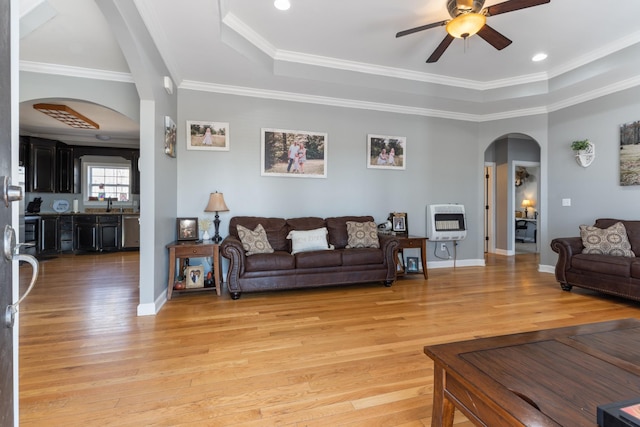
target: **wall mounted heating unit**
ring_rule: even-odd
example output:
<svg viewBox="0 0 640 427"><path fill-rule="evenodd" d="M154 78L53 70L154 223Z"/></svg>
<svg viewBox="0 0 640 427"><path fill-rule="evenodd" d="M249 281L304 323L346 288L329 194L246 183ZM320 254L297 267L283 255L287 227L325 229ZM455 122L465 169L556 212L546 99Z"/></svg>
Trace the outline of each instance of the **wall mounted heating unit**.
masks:
<svg viewBox="0 0 640 427"><path fill-rule="evenodd" d="M459 204L435 204L428 207L428 238L432 241L452 241L463 240L466 236L466 219L464 206Z"/></svg>

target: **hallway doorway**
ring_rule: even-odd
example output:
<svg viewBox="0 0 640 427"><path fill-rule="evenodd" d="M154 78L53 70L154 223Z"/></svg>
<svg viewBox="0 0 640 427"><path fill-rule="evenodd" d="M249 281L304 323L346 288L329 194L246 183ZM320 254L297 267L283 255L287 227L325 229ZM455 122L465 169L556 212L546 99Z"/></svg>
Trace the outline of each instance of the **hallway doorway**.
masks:
<svg viewBox="0 0 640 427"><path fill-rule="evenodd" d="M501 255L512 256L522 253L539 253L539 231L541 227L540 206L543 202L540 192L541 171L540 156L540 146L535 140L527 135L514 133L502 136L494 140L484 152L485 207L485 253L493 253Z"/></svg>

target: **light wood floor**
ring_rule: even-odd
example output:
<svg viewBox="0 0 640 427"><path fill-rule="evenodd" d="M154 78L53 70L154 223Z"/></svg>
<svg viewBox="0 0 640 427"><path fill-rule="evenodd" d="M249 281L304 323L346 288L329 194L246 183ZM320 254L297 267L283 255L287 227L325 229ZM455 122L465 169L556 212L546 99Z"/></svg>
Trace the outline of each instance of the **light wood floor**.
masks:
<svg viewBox="0 0 640 427"><path fill-rule="evenodd" d="M537 273L537 255L489 256L487 266L430 270L428 282L415 275L400 280L388 289L377 283L337 288L246 294L234 302L227 294L203 293L175 296L157 316L136 317L138 272L138 253L67 256L43 262L39 283L21 309L20 352L20 426L310 426L430 426L433 364L423 352L424 345L488 336L638 316L640 305L577 289L570 293L561 291L551 274ZM472 425L457 413L456 424L460 427ZM21 269L24 283L29 273L27 265Z"/></svg>

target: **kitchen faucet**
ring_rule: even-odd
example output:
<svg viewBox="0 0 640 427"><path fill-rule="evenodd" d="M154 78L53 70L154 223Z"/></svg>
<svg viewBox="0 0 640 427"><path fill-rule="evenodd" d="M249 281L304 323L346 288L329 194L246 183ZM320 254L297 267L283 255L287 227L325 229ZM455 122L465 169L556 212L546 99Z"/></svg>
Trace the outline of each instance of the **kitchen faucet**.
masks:
<svg viewBox="0 0 640 427"><path fill-rule="evenodd" d="M112 203L112 199L113 198L109 197L107 199L107 205L106 212L111 212Z"/></svg>

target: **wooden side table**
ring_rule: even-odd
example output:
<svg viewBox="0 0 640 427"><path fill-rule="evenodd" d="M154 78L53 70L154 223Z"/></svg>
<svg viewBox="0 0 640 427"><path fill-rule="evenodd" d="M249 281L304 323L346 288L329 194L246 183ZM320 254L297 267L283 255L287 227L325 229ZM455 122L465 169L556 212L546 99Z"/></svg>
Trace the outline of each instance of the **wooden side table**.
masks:
<svg viewBox="0 0 640 427"><path fill-rule="evenodd" d="M428 238L426 237L406 235L396 235L399 241L399 246L398 253L402 255L403 265L404 268L404 256L403 249L419 249L421 258L422 266L422 272L425 279L428 279L427 263L426 258L426 246ZM400 276L407 274L406 269L403 268L403 270L396 275Z"/></svg>
<svg viewBox="0 0 640 427"><path fill-rule="evenodd" d="M172 298L173 288L176 276L176 264L178 259L180 259L180 271L182 271L184 265L183 258L212 258L212 270L216 292L219 297L221 294L221 276L219 244L211 242L199 242L193 241L181 242L177 241L167 245L169 256L169 272L167 296L168 301ZM207 288L187 289L176 291L179 292L184 292L208 290L213 290L214 288L211 287Z"/></svg>

